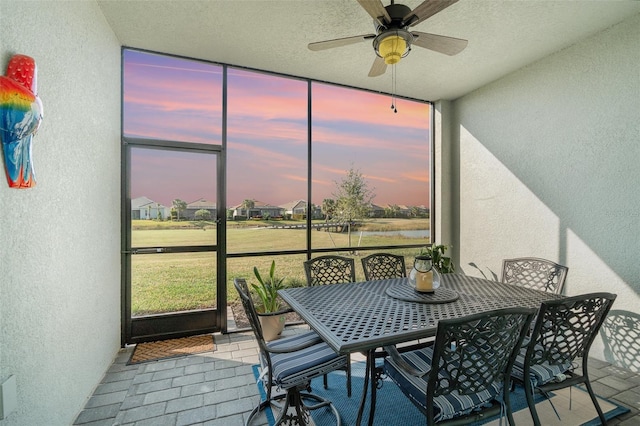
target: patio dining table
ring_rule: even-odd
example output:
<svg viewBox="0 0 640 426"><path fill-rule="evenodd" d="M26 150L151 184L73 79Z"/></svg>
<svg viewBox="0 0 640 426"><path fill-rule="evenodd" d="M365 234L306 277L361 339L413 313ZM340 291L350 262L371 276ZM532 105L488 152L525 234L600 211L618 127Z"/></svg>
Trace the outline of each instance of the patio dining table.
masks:
<svg viewBox="0 0 640 426"><path fill-rule="evenodd" d="M543 301L557 299L563 296L517 286L459 274L442 274L441 285L434 293L417 293L411 286L407 278L398 278L280 290L279 295L338 353L366 352L367 363L364 387L356 424L361 423L370 381L371 400L368 425L373 425L377 384L375 350L384 346L409 342L434 336L439 320L460 317L502 308L519 307L537 308Z"/></svg>

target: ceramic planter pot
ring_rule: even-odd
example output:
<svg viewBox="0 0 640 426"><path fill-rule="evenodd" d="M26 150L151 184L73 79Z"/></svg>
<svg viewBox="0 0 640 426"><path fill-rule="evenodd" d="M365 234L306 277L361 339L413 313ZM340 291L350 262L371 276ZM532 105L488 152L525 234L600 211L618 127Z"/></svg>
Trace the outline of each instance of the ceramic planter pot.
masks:
<svg viewBox="0 0 640 426"><path fill-rule="evenodd" d="M262 328L263 336L266 341L270 341L278 339L283 331L286 320L285 314L280 313L276 312L276 313L263 314L259 314L259 320Z"/></svg>

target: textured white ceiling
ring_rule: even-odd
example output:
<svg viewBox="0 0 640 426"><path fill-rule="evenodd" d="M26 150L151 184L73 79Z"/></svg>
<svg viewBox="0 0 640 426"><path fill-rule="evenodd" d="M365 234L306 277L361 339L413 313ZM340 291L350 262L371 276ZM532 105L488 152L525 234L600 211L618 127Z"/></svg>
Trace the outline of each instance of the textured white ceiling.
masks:
<svg viewBox="0 0 640 426"><path fill-rule="evenodd" d="M132 47L308 78L389 93L392 87L391 66L383 76L371 78L367 76L375 56L370 41L313 53L306 47L309 42L374 33L373 21L355 0L197 0L193 1L99 0L98 4L122 45ZM461 0L411 29L466 39L470 41L464 52L452 57L416 47L396 67L398 95L424 100L454 99L535 61L588 37L640 12L640 1L610 0L587 1L495 0ZM422 0L398 0L413 9Z"/></svg>

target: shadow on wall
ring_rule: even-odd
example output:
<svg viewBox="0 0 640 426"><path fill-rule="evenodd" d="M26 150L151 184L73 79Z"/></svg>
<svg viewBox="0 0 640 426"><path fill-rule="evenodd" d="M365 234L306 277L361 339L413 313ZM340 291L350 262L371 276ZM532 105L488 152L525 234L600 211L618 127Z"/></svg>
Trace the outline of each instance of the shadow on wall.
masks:
<svg viewBox="0 0 640 426"><path fill-rule="evenodd" d="M567 264L566 252L569 242L563 240L569 229L614 272L636 294L640 294L640 265L632 256L640 250L638 204L640 200L634 179L627 178L637 175L637 160L640 148L637 143L638 81L637 62L626 60L637 42L639 17L635 16L598 34L586 39L481 88L455 101L453 107L455 118L452 136L457 143L459 169L453 181L459 202L464 202L462 212L458 212L454 229L460 229L460 214L473 215L483 206L478 200L463 200L460 191L465 188L488 185L487 195L499 191L502 182L489 180L493 177L471 154L475 144L480 144L502 164L558 218L562 232L558 256L560 263ZM601 99L616 99L609 107L593 108ZM507 194L497 201L518 201L518 195ZM566 70L582 70L577 74Z"/></svg>
<svg viewBox="0 0 640 426"><path fill-rule="evenodd" d="M632 312L621 310L612 310L602 325L600 332L602 338L605 346L604 356L606 361L619 367L625 368L636 373L640 373L640 315Z"/></svg>
<svg viewBox="0 0 640 426"><path fill-rule="evenodd" d="M479 272L485 279L495 281L500 281L500 277L494 272L491 269L487 268L488 272L488 274L484 274L486 273L478 266L473 262L469 262L468 265L474 268L479 271Z"/></svg>

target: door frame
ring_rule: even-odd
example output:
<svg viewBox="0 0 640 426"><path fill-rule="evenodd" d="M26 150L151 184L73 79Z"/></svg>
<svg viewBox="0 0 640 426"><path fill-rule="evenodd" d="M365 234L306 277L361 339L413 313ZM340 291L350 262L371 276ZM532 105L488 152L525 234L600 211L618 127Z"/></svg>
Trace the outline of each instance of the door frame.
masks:
<svg viewBox="0 0 640 426"><path fill-rule="evenodd" d="M163 140L123 137L122 154L123 176L122 180L121 249L121 345L168 339L208 333L227 331L226 257L226 186L225 153L222 145L204 144ZM131 168L131 148L155 149L216 155L216 244L200 246L148 247L133 249L131 245L131 197L130 190ZM160 255L167 252L178 253L216 252L216 308L173 313L165 313L135 318L131 317L131 258L133 254Z"/></svg>

